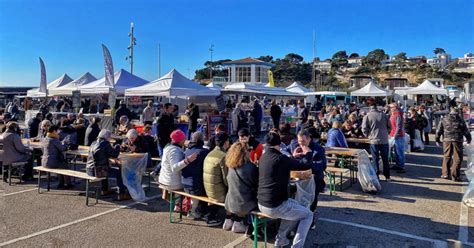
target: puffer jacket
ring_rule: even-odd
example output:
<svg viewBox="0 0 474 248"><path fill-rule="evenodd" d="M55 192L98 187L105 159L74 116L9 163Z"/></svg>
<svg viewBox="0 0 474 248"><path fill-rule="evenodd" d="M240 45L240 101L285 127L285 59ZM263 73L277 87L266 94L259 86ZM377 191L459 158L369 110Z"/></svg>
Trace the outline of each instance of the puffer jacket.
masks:
<svg viewBox="0 0 474 248"><path fill-rule="evenodd" d="M228 186L226 177L228 173L228 169L225 165L225 160L226 152L222 151L220 147L215 147L213 151L208 154L204 161L204 172L203 177L205 190L208 197L219 202L224 202L226 197L227 189Z"/></svg>
<svg viewBox="0 0 474 248"><path fill-rule="evenodd" d="M465 122L457 112L451 112L445 116L439 124L436 134L436 141L439 142L442 135L443 137L443 142L463 142L463 136L465 136L468 143L470 143L472 137L471 136Z"/></svg>
<svg viewBox="0 0 474 248"><path fill-rule="evenodd" d="M184 153L182 148L174 144L169 143L164 149L161 164L161 169L159 177L159 183L169 189L173 190L184 189L181 181L181 170L187 166L184 161L185 158Z"/></svg>
<svg viewBox="0 0 474 248"><path fill-rule="evenodd" d="M91 144L86 165L86 170L89 175L99 177L108 177L109 159L112 158L117 158L120 153L120 147L121 146L117 145L113 148L108 141L104 139L98 139Z"/></svg>
<svg viewBox="0 0 474 248"><path fill-rule="evenodd" d="M61 141L57 138L49 137L49 136L44 139L42 146L43 146L42 166L46 167L47 168L52 168L67 169L68 167L63 153L67 150L67 145L60 142Z"/></svg>
<svg viewBox="0 0 474 248"><path fill-rule="evenodd" d="M189 156L196 152L197 158L193 162L189 163L189 165L182 169L182 177L181 182L185 188L195 188L202 189L204 188L203 181L203 168L204 160L210 151L204 148L203 149L204 141L199 141L197 142L190 142L188 148L185 152L185 156Z"/></svg>
<svg viewBox="0 0 474 248"><path fill-rule="evenodd" d="M23 162L29 160L29 151L22 143L20 135L11 131L7 131L1 135L3 135L3 156L1 161L3 161L3 165L8 165L14 162Z"/></svg>
<svg viewBox="0 0 474 248"><path fill-rule="evenodd" d="M329 130L327 140L326 147L342 147L347 148L348 146L346 139L343 133L340 129L336 128L333 128Z"/></svg>

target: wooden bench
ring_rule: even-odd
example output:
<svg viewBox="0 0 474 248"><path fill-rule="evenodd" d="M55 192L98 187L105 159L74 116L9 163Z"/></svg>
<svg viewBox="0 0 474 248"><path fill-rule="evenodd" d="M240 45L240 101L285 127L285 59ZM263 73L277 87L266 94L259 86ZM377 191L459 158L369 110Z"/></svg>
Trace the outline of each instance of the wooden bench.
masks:
<svg viewBox="0 0 474 248"><path fill-rule="evenodd" d="M65 169L57 169L47 168L42 166L38 166L33 169L38 171L38 191L39 195L41 193L40 188L41 172L46 172L47 174L47 191L50 191L50 174L52 173L60 175L66 176L83 179L86 181L86 187L85 191L86 197L86 206L88 206L89 200L89 185L90 183L99 182L107 178L101 178L88 175L87 173L73 170ZM96 205L98 202L99 187L96 187Z"/></svg>
<svg viewBox="0 0 474 248"><path fill-rule="evenodd" d="M211 205L217 205L222 207L226 207L224 203L218 202L207 197L203 196L197 196L187 193L183 191L174 190L170 190L160 185L159 188L163 190L163 194L165 194L165 191L169 193L170 197L169 219L171 224L173 221L173 217L172 215L174 210L175 204L175 199L174 195L178 195L201 201L206 202ZM253 238L254 244L254 248L258 248L258 239L257 235L258 227L263 225L264 231L264 236L265 248L267 243L267 223L268 219L272 219L270 216L265 214L258 211L253 211L249 213L251 217L254 230L254 240ZM179 215L179 219L182 220L182 212L180 211Z"/></svg>
<svg viewBox="0 0 474 248"><path fill-rule="evenodd" d="M15 168L20 168L24 166L29 163L26 161L22 161L24 162L14 162L10 164L6 165L2 165L3 168L8 167L8 183L10 187L11 185L11 181L12 175L11 177L12 169ZM19 175L19 178L21 184L21 175ZM2 174L2 180L3 178L3 172Z"/></svg>
<svg viewBox="0 0 474 248"><path fill-rule="evenodd" d="M349 173L351 178L350 179L350 186L348 187L351 187L353 183L353 171L347 168L343 168L333 167L328 166L325 171L327 176L329 177L330 187L330 195L332 196L333 192L335 195L336 183L336 178L338 174L340 175L339 190L342 191L345 189L342 187L343 183L343 174Z"/></svg>

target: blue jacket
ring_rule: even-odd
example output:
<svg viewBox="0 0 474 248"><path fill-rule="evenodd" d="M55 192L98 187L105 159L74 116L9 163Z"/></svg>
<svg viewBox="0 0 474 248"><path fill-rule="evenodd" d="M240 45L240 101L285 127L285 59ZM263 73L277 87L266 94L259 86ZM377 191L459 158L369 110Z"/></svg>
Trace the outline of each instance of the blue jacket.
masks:
<svg viewBox="0 0 474 248"><path fill-rule="evenodd" d="M185 152L185 157L187 157L194 153L198 154L197 158L192 162L181 170L181 179L183 187L188 188L200 188L204 189L203 178L203 168L204 160L209 152L209 150L203 148L204 142L191 142Z"/></svg>
<svg viewBox="0 0 474 248"><path fill-rule="evenodd" d="M313 153L312 157L313 157L311 168L314 175L315 179L320 179L318 180L324 179L324 172L327 166L327 162L324 148L322 147L317 143L313 141L311 141L309 145L309 147L312 151ZM291 153L292 154L294 150L300 146L296 139L294 139L288 147L287 151Z"/></svg>
<svg viewBox="0 0 474 248"><path fill-rule="evenodd" d="M346 139L343 133L340 129L336 128L331 128L328 133L327 136L327 140L326 147L342 147L347 148L348 146Z"/></svg>

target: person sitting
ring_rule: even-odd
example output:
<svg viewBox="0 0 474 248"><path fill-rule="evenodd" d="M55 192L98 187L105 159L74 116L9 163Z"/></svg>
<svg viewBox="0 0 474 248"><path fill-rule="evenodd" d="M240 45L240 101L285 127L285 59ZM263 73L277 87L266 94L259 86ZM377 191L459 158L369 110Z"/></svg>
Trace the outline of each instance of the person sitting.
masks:
<svg viewBox="0 0 474 248"><path fill-rule="evenodd" d="M73 125L76 119L74 114L73 113L69 113L67 114L65 119L63 119L62 126L64 126ZM67 112L66 110L65 112Z"/></svg>
<svg viewBox="0 0 474 248"><path fill-rule="evenodd" d="M140 135L142 136L146 143L149 153L151 157L155 158L159 157L159 154L157 146L157 140L156 138L152 136L152 126L148 125L147 124L144 128L143 132Z"/></svg>
<svg viewBox="0 0 474 248"><path fill-rule="evenodd" d="M98 117L93 117L92 119L92 123L87 127L85 135L85 139L84 144L87 146L89 146L97 139L98 135L100 132L101 131L99 125L101 121L102 120Z"/></svg>
<svg viewBox="0 0 474 248"><path fill-rule="evenodd" d="M116 180L117 185L119 190L119 194L116 200L122 201L131 199L130 193L127 193L126 188L123 183L121 170L120 166L116 167L111 167L110 164L109 159L118 157L120 153L120 148L119 144L114 147L110 144L111 132L105 129L100 131L97 139L91 144L86 164L86 171L88 175L102 178L105 177L106 179L101 181L101 195L104 196L110 195L115 193L117 193L109 189L108 179L112 175Z"/></svg>
<svg viewBox="0 0 474 248"><path fill-rule="evenodd" d="M358 136L355 134L355 130L353 129L352 124L349 120L346 120L342 125L342 131L345 137L349 138L351 137L353 138Z"/></svg>
<svg viewBox="0 0 474 248"><path fill-rule="evenodd" d="M76 130L70 125L66 126L64 126L59 128L60 132L59 133L60 141L65 142L63 143L67 144L69 150L76 150L78 149L77 134Z"/></svg>
<svg viewBox="0 0 474 248"><path fill-rule="evenodd" d="M240 130L239 130L238 134L239 138L239 141L248 144L250 151L250 158L251 162L256 163L257 163L261 156L263 152L263 144L261 144L252 136L251 135L249 130L245 128Z"/></svg>
<svg viewBox="0 0 474 248"><path fill-rule="evenodd" d="M341 124L339 121L335 121L332 126L332 129L330 129L327 136L327 140L326 147L343 147L347 148L348 146L346 139L343 133L340 128L341 128Z"/></svg>
<svg viewBox="0 0 474 248"><path fill-rule="evenodd" d="M231 230L236 233L242 233L246 231L246 228L243 219L247 214L254 210L258 209L257 193L258 183L258 167L249 160L250 156L248 142L239 141L233 144L228 151L225 159L225 163L228 168L227 180L228 184L228 190L225 201L225 207L227 211L235 215L232 221L232 226Z"/></svg>
<svg viewBox="0 0 474 248"><path fill-rule="evenodd" d="M21 180L28 181L33 179L33 161L31 155L31 151L27 147L23 145L19 131L18 123L11 121L6 124L6 131L2 134L3 138L3 165L9 165L16 162L28 162L24 168L25 170ZM3 167L3 178L6 183L8 172L8 167Z"/></svg>
<svg viewBox="0 0 474 248"><path fill-rule="evenodd" d="M222 123L220 123L214 126L214 135L211 135L211 138L209 139L208 146L210 151L214 150L215 146L216 148L215 136L219 133L225 132L225 125Z"/></svg>
<svg viewBox="0 0 474 248"><path fill-rule="evenodd" d="M229 138L226 132L218 133L215 138L216 142L216 146L206 157L204 161L204 173L203 171L204 186L207 196L211 199L217 202L224 203L225 201L227 190L227 180L226 178L228 169L225 165L225 160L226 152L229 147ZM222 220L217 219L217 213L220 208L214 205L210 206L208 223L207 221L208 226L218 226L222 224ZM229 231L232 227L231 216L227 215L223 228Z"/></svg>
<svg viewBox="0 0 474 248"><path fill-rule="evenodd" d="M58 169L69 169L65 158L63 154L68 148L68 146L60 141L58 131L58 126L53 125L49 127L47 136L42 145L43 151L42 162L42 166L47 168ZM62 175L58 175L59 179L58 189L70 189L74 187L70 182L70 178Z"/></svg>
<svg viewBox="0 0 474 248"><path fill-rule="evenodd" d="M186 157L185 156L183 150L185 139L185 133L178 129L172 132L170 136L172 142L164 148L163 153L161 164L161 169L158 182L167 189L172 190L180 190L184 188L181 181L181 170L187 166L194 161L197 157L197 153L194 153Z"/></svg>
<svg viewBox="0 0 474 248"><path fill-rule="evenodd" d="M268 215L273 219L282 219L281 224L275 239L275 246L285 246L289 244L288 235L293 228L297 226L296 234L294 238L292 247L303 247L313 219L313 213L308 209L289 197L288 192L288 188L290 177L290 171L297 170L307 170L311 168L312 154L312 150L303 144L300 149L296 149L292 157L298 157L299 159L288 157L280 152L281 139L279 135L273 132L269 132L265 137L266 146L265 151L260 159L259 168L259 175L257 195L258 202L258 206L261 212Z"/></svg>
<svg viewBox="0 0 474 248"><path fill-rule="evenodd" d="M78 120L77 118L72 127L75 129L77 136L77 143L80 147L81 146L85 145L85 136L86 130L85 123L84 119L80 118Z"/></svg>
<svg viewBox="0 0 474 248"><path fill-rule="evenodd" d="M184 154L185 157L191 156L193 154L197 154L196 160L190 162L188 166L184 167L181 172L181 181L185 192L193 195L200 196L206 196L203 180L203 173L204 159L208 154L210 150L203 148L204 144L204 133L197 131L191 136L191 140ZM200 219L204 217L208 212L208 207L206 202L199 201L192 199L192 205L189 216L192 216L195 220Z"/></svg>
<svg viewBox="0 0 474 248"><path fill-rule="evenodd" d="M361 123L359 119L357 117L355 113L353 113L348 116L348 121L352 122L351 123L353 132L356 136L357 137L363 136L361 128Z"/></svg>
<svg viewBox="0 0 474 248"><path fill-rule="evenodd" d="M116 130L116 134L119 135L126 135L129 130L133 129L132 125L129 121L129 119L127 116L123 115L124 116L121 116L119 120L119 124Z"/></svg>
<svg viewBox="0 0 474 248"><path fill-rule="evenodd" d="M310 207L311 212L315 212L317 206L319 193L323 192L326 185L324 179L324 172L327 166L327 162L324 148L319 145L318 142L320 135L315 129L301 130L297 135L297 139L293 141L289 151L290 154L294 154L297 149L302 146L308 146L312 151L312 172L316 186L315 189L315 197L313 202ZM315 229L316 225L316 215L314 215L313 222L310 229Z"/></svg>
<svg viewBox="0 0 474 248"><path fill-rule="evenodd" d="M146 153L150 150L149 149L145 140L144 137L140 136L136 130L134 129L130 129L126 134L126 139L123 143L121 149L122 152Z"/></svg>
<svg viewBox="0 0 474 248"><path fill-rule="evenodd" d="M28 125L29 135L30 138L37 137L38 135L39 130L41 122L43 118L43 116L41 112L38 112L33 118L28 121Z"/></svg>
<svg viewBox="0 0 474 248"><path fill-rule="evenodd" d="M289 123L282 123L284 124L280 124L279 131L282 143L283 143L287 146L290 145L291 141L295 138L295 136L292 132L291 134L291 127Z"/></svg>

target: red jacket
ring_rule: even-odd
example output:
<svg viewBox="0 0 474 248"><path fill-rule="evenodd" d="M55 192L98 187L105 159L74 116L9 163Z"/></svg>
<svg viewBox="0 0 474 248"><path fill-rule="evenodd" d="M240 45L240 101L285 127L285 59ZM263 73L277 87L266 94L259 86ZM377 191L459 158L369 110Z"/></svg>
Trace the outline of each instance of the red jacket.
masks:
<svg viewBox="0 0 474 248"><path fill-rule="evenodd" d="M398 135L398 137L403 137L404 135L404 119L403 112L402 112L398 110L392 114L390 118L390 120L392 128L389 135L394 138L397 127L397 117L400 117L401 119L401 126Z"/></svg>

